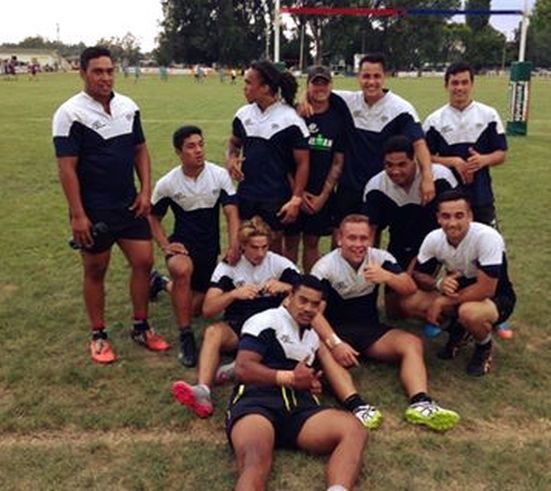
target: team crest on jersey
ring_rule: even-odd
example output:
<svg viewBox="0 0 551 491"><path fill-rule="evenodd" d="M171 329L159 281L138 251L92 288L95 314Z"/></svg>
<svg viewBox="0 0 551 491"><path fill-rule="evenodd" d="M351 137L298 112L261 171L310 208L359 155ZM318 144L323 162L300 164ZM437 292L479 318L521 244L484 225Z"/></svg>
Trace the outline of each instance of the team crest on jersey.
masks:
<svg viewBox="0 0 551 491"><path fill-rule="evenodd" d="M320 130L315 122L313 122L308 125L308 129L311 134L314 133L316 133Z"/></svg>
<svg viewBox="0 0 551 491"><path fill-rule="evenodd" d="M92 127L94 130L98 130L106 126L106 123L99 120L97 120L92 123Z"/></svg>
<svg viewBox="0 0 551 491"><path fill-rule="evenodd" d="M250 126L254 123L253 122L250 118L248 118L244 121L244 125L246 126Z"/></svg>
<svg viewBox="0 0 551 491"><path fill-rule="evenodd" d="M125 116L125 118L129 121L131 121L133 119L134 115L134 113L127 113Z"/></svg>
<svg viewBox="0 0 551 491"><path fill-rule="evenodd" d="M174 199L178 201L182 199L184 197L184 193L180 192L176 192L175 194L174 192Z"/></svg>
<svg viewBox="0 0 551 491"><path fill-rule="evenodd" d="M355 110L357 111L353 111L353 114L352 112L354 118L361 116L361 111L359 110Z"/></svg>
<svg viewBox="0 0 551 491"><path fill-rule="evenodd" d="M446 125L442 127L441 132L442 133L448 133L454 130L453 129L451 126L447 125Z"/></svg>
<svg viewBox="0 0 551 491"><path fill-rule="evenodd" d="M274 130L279 128L280 126L276 123L272 123L271 128Z"/></svg>
<svg viewBox="0 0 551 491"><path fill-rule="evenodd" d="M389 120L388 116L384 115L383 116L382 115L380 119L381 121L381 122L385 123Z"/></svg>

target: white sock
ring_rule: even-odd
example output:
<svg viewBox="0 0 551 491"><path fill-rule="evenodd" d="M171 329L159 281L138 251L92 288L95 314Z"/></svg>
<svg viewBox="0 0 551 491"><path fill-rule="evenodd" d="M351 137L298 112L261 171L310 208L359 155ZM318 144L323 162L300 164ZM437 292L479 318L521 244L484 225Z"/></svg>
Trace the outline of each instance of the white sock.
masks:
<svg viewBox="0 0 551 491"><path fill-rule="evenodd" d="M490 333L488 333L486 337L483 339L479 341L480 340L476 340L475 343L480 346L485 345L492 340L492 334Z"/></svg>
<svg viewBox="0 0 551 491"><path fill-rule="evenodd" d="M349 491L345 487L339 484L334 484L336 485L331 485L328 489L327 487L327 491Z"/></svg>

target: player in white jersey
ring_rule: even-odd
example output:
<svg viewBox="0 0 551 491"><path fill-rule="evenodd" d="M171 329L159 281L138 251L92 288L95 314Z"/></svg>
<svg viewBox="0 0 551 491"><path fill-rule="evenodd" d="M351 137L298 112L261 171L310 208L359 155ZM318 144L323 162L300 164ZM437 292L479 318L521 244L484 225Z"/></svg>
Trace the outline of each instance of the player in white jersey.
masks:
<svg viewBox="0 0 551 491"><path fill-rule="evenodd" d="M402 270L390 253L370 247L372 238L368 220L364 215L349 215L341 222L338 239L339 248L322 257L312 269L312 274L321 280L326 290L327 305L323 315L318 316L313 325L338 363L346 367L358 364L357 356L362 355L384 362L400 364L400 378L409 399L409 405L403 417L410 423L425 425L437 431L444 431L455 426L459 419L458 413L439 407L428 394L428 384L422 342L418 337L403 330L392 328L380 323L377 310L377 296L379 284L386 285L400 295L410 295L417 290L415 284L409 275ZM330 380L338 397L346 406L359 403L357 394L350 377L341 377L340 380Z"/></svg>
<svg viewBox="0 0 551 491"><path fill-rule="evenodd" d="M237 347L242 325L251 316L268 309L277 307L290 291L292 286L299 278L299 272L295 265L286 258L268 250L272 231L258 216L243 222L238 230L242 256L234 266L224 261L220 262L214 271L203 305L203 315L208 319L223 313L223 319L206 328L200 353L197 377L197 385L191 385L184 381L175 382L172 389L175 397L182 404L188 407L199 417L209 417L213 412L211 389L220 360L220 352L233 352ZM218 372L229 379L232 363L229 369ZM218 382L224 381L218 376Z"/></svg>
<svg viewBox="0 0 551 491"><path fill-rule="evenodd" d="M320 345L318 336L310 326L313 319L320 310L323 296L321 283L315 278L306 275L294 287L285 306L265 311L250 318L243 326L236 362L236 371L239 382L232 394L227 414L226 427L228 438L235 452L238 472L237 491L265 489L273 461L274 447L296 448L315 453L329 455L325 475L327 489L331 491L352 490L358 478L362 463L362 456L367 440L367 433L362 431L357 420L346 412L321 406L316 396L321 392L320 374L311 367Z"/></svg>
<svg viewBox="0 0 551 491"><path fill-rule="evenodd" d="M219 221L219 211L221 205L227 221L228 247L225 257L232 265L239 259L239 244L237 238L239 221L234 188L229 175L225 169L205 160L203 135L200 128L193 126L183 126L173 134L173 145L180 160L180 165L171 170L156 183L153 193L150 223L154 238L165 255L166 263L173 282L171 293L173 308L180 333L180 360L184 366L195 366L197 356L191 324L192 315L199 312L220 252ZM169 207L175 217L173 233L168 237L161 223Z"/></svg>
<svg viewBox="0 0 551 491"><path fill-rule="evenodd" d="M489 372L492 362L492 327L498 323L504 322L511 314L515 305L516 297L508 276L504 241L499 233L489 226L474 221L467 194L459 190L452 190L442 194L439 198L437 218L441 228L430 233L421 246L413 274L420 290L401 302L402 309L410 315L425 318L429 323L438 325L447 317L453 317L448 343L437 353L441 359L453 359L466 341L466 335L470 334L476 342L474 354L467 366L467 373L472 376L482 376ZM444 267L445 273L439 280L434 276L439 264Z"/></svg>
<svg viewBox="0 0 551 491"><path fill-rule="evenodd" d="M338 222L348 214L361 212L363 190L368 180L383 169L382 145L389 137L400 134L408 137L413 142L416 160L420 167L422 178L419 184L419 190L423 204L429 202L434 196L434 186L431 174L431 165L430 154L425 141L423 130L416 111L409 102L385 88L385 60L383 55L373 53L362 58L358 75L359 91L334 91L330 100L345 115L347 140L345 147L344 169L337 190L337 198Z"/></svg>
<svg viewBox="0 0 551 491"><path fill-rule="evenodd" d="M232 124L232 135L229 139L227 153L227 167L232 177L240 182L237 191L240 219L249 219L256 215L261 216L274 232L274 239L271 247L275 252L282 253L283 249L282 240L284 227L297 219L302 201L303 192L308 179L309 163L308 139L309 134L304 121L299 117L294 108L294 99L298 85L295 79L290 72L280 72L275 65L267 61L252 62L245 75L244 93L248 103L237 111Z"/></svg>
<svg viewBox="0 0 551 491"><path fill-rule="evenodd" d="M428 116L423 125L433 162L445 165L453 170L468 193L471 201L474 220L496 227L496 217L490 172L490 168L504 163L506 159L507 143L504 128L499 115L494 108L473 100L472 95L474 87L474 69L467 63L462 62L449 65L445 74L445 86L448 93L449 102Z"/></svg>

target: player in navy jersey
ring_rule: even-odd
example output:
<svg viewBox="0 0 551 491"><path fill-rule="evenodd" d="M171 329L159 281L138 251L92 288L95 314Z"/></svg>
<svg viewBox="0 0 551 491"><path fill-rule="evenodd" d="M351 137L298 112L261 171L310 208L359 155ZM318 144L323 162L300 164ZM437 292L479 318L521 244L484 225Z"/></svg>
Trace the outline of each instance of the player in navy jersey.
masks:
<svg viewBox="0 0 551 491"><path fill-rule="evenodd" d="M402 301L402 309L411 316L423 317L432 324L440 324L445 317L453 317L448 342L437 354L441 359L452 359L456 357L461 347L466 343L468 334L474 337L476 345L473 356L467 366L467 374L474 376L482 376L490 370L492 362L492 327L506 320L512 313L516 299L515 294L508 276L504 241L499 233L490 226L473 221L473 216L467 195L458 189L441 194L438 201L438 221L441 227L428 235L421 246L414 269L413 276L420 288L418 292ZM444 266L444 275L437 279L435 273L439 265Z"/></svg>
<svg viewBox="0 0 551 491"><path fill-rule="evenodd" d="M153 261L151 233L146 217L150 209L150 160L140 120L139 108L132 100L113 91L114 79L114 66L109 50L102 47L93 47L83 50L80 60L80 75L84 83L84 90L67 101L56 111L53 120L53 137L61 184L69 206L69 217L75 246L80 248L84 272L84 299L92 331L90 350L92 359L99 363L110 363L117 358L105 334L104 304L104 280L110 259L111 247L115 242L121 248L130 265L130 294L133 306L134 326L131 335L134 340L152 350L162 351L169 348L168 344L150 328L147 321L149 276ZM141 186L138 193L134 183L134 171L138 176Z"/></svg>
<svg viewBox="0 0 551 491"><path fill-rule="evenodd" d="M314 66L309 70L306 97L314 113L305 119L310 135L308 142L310 151L310 170L299 217L296 222L287 228L285 234L285 255L293 261L298 263L298 252L301 235L303 240L303 250L302 263L304 270L308 273L320 256L319 247L320 236L332 235L334 224L334 189L342 172L344 152L344 122L341 114L329 101L332 88L331 72L324 66Z"/></svg>
<svg viewBox="0 0 551 491"><path fill-rule="evenodd" d="M331 102L342 111L346 118L347 141L345 149L345 161L344 168L337 191L337 200L338 220L351 213L361 213L363 190L368 180L383 169L382 145L391 136L401 134L410 138L414 146L415 156L422 174L419 190L423 204L434 198L434 186L431 174L431 165L430 154L425 141L423 131L417 113L411 104L399 96L384 88L385 78L385 60L383 54L369 54L361 59L358 77L360 91L349 91L337 90L332 93Z"/></svg>
<svg viewBox="0 0 551 491"><path fill-rule="evenodd" d="M238 474L235 490L264 489L272 466L274 447L298 448L313 453L330 455L325 473L327 488L332 491L353 489L361 468L363 451L367 441L367 433L361 430L357 420L345 412L320 406L317 396L321 391L320 375L312 367L319 345L318 335L310 327L313 318L319 313L322 303L322 286L316 278L305 276L294 287L285 306L265 311L250 318L243 326L236 362L236 370L239 382L231 396L226 425L228 437L236 455Z"/></svg>
<svg viewBox="0 0 551 491"><path fill-rule="evenodd" d="M232 124L232 135L229 140L227 154L227 167L232 177L238 181L239 214L241 219L249 219L256 215L261 216L275 233L272 248L275 252L282 253L283 228L297 219L302 201L304 188L308 178L309 159L308 142L308 132L304 121L297 114L293 106L298 83L289 72L281 72L269 61L253 62L245 74L244 93L248 103L237 111Z"/></svg>
<svg viewBox="0 0 551 491"><path fill-rule="evenodd" d="M394 290L401 296L412 295L416 290L415 284L409 275L402 270L390 253L369 246L372 236L367 218L362 215L349 215L341 222L338 239L339 248L322 257L312 269L312 274L321 280L326 290L327 305L323 314L312 324L338 363L343 366L358 365L357 355L363 355L379 361L400 364L400 379L409 399L409 405L403 417L410 423L425 425L437 431L444 431L455 426L460 418L458 414L437 405L428 394L427 374L423 356L423 343L418 337L403 330L392 328L380 323L377 310L377 300L378 286L382 284ZM343 377L339 380L331 381L333 388L341 400L350 409L363 404L354 387L351 377Z"/></svg>
<svg viewBox="0 0 551 491"><path fill-rule="evenodd" d="M398 135L386 141L383 148L384 160L384 170L369 180L364 191L364 212L368 218L373 234L389 227L389 241L388 250L396 259L399 265L405 270L416 256L419 248L426 235L437 227L435 201L423 204L418 191L421 174L414 160L414 150L411 142L406 136ZM457 186L457 181L450 170L440 165L432 164L432 173L436 196Z"/></svg>
<svg viewBox="0 0 551 491"><path fill-rule="evenodd" d="M181 163L156 182L153 193L150 221L154 238L164 252L168 269L172 280L171 297L176 320L180 330L180 360L184 366L195 366L197 358L195 342L191 326L192 315L199 312L220 252L219 211L221 204L227 221L228 249L224 257L232 265L239 259L239 244L237 239L239 220L234 187L226 170L210 162L205 162L204 143L201 129L195 126L183 126L173 134L173 145ZM169 207L174 215L174 230L169 237L163 229L161 222Z"/></svg>
<svg viewBox="0 0 551 491"><path fill-rule="evenodd" d="M198 384L193 386L183 381L174 382L172 389L174 395L179 402L188 407L201 417L209 417L213 411L210 388L214 380L220 360L220 353L234 351L237 347L242 325L252 315L278 306L290 291L292 286L299 278L299 273L295 265L286 258L268 250L272 232L259 216L241 223L239 231L239 239L242 255L236 265L231 265L224 261L218 264L212 276L210 285L203 304L203 314L207 319L223 313L223 320L215 323L206 328L199 358Z"/></svg>
<svg viewBox="0 0 551 491"><path fill-rule="evenodd" d="M461 181L469 195L471 201L474 220L496 227L496 218L493 193L489 168L504 163L506 157L507 143L502 122L495 109L472 99L472 93L474 86L474 69L467 63L462 62L448 66L445 75L445 86L448 92L449 102L428 116L423 125L433 161L450 167Z"/></svg>

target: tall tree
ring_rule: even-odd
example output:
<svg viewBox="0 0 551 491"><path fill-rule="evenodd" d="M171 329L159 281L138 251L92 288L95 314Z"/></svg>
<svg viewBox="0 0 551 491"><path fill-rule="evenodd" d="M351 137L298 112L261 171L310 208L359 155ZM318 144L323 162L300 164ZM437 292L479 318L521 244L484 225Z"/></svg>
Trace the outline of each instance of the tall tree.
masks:
<svg viewBox="0 0 551 491"><path fill-rule="evenodd" d="M535 66L546 67L551 67L551 0L537 0L534 9L529 28L527 46L527 59L533 61ZM517 31L517 40L519 35Z"/></svg>
<svg viewBox="0 0 551 491"><path fill-rule="evenodd" d="M480 31L486 27L489 23L490 14L485 15L477 14L471 15L466 15L466 22L468 27L474 32ZM477 10L479 11L490 10L491 4L491 0L468 0L466 3L466 10Z"/></svg>

